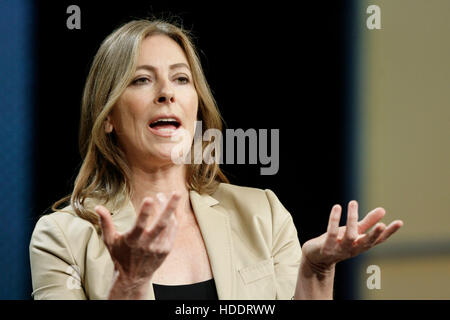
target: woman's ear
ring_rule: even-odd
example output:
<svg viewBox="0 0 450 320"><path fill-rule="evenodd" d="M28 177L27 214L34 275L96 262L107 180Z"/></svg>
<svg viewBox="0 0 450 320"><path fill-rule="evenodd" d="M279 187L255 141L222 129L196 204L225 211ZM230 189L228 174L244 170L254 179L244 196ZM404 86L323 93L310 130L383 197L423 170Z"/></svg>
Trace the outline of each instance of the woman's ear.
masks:
<svg viewBox="0 0 450 320"><path fill-rule="evenodd" d="M105 120L105 132L108 134L112 132L113 130L113 126L112 124L110 115L108 115Z"/></svg>

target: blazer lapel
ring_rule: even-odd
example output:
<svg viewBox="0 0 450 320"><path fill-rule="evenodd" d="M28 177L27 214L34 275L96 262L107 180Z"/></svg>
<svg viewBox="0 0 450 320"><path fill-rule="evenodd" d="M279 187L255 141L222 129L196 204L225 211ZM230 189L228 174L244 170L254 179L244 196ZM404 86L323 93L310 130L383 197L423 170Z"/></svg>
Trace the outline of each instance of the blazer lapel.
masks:
<svg viewBox="0 0 450 320"><path fill-rule="evenodd" d="M218 210L212 206L218 203L217 199L205 194L201 195L194 191L190 191L190 200L204 240L211 266L219 300L232 299L232 295L234 283L234 277L232 255L231 232L229 218L227 214Z"/></svg>

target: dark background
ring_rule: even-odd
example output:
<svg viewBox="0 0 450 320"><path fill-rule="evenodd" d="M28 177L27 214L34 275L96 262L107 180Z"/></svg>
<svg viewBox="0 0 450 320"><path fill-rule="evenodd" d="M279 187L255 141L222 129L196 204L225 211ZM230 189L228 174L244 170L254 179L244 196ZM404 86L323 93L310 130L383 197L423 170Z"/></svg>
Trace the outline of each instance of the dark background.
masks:
<svg viewBox="0 0 450 320"><path fill-rule="evenodd" d="M193 31L206 76L228 128L280 129L280 165L278 173L272 176L260 176L260 165L228 165L222 166L233 184L272 189L293 216L302 243L325 232L331 207L338 202L346 213L347 201L357 198L353 185L352 150L349 137L351 128L352 42L352 6L350 1L313 1L286 5L278 2L259 3L244 7L242 2L203 3L163 1L125 1L112 3L99 1L40 1L36 6L36 96L34 148L34 209L36 218L48 210L52 203L70 192L81 162L77 141L82 91L93 58L102 40L120 25L132 19L153 16L167 18L176 15L186 28ZM335 298L340 299L353 298L355 294L351 274L353 261L349 260L337 266ZM81 7L81 30L68 30L66 26L67 7L73 3Z"/></svg>

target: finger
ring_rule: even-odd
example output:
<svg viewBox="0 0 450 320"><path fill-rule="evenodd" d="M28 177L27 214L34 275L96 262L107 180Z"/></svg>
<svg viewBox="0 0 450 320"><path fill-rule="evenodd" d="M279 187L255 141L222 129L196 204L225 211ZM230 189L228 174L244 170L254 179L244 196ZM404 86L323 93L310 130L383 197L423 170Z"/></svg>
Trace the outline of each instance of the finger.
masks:
<svg viewBox="0 0 450 320"><path fill-rule="evenodd" d="M158 192L156 196L159 201L160 207L164 209L167 205L169 201L169 199L165 194L160 192L159 194ZM177 214L177 211L175 211L175 214Z"/></svg>
<svg viewBox="0 0 450 320"><path fill-rule="evenodd" d="M178 205L179 201L181 198L179 194L177 193L173 193L169 199L166 206L165 207L163 212L160 217L161 220L165 222L166 222L170 219L171 215L175 212Z"/></svg>
<svg viewBox="0 0 450 320"><path fill-rule="evenodd" d="M151 250L159 249L157 251L168 252L172 249L178 228L178 223L174 214L170 218L166 228L159 233L159 234L153 241L149 241Z"/></svg>
<svg viewBox="0 0 450 320"><path fill-rule="evenodd" d="M152 225L148 230L148 234L147 238L152 239L153 239L159 235L167 226L170 218L173 214L177 208L180 197L177 193L174 193L170 198L163 212L157 217Z"/></svg>
<svg viewBox="0 0 450 320"><path fill-rule="evenodd" d="M174 222L170 224L168 234L168 241L170 245L171 248L175 240L178 228L178 222L176 217L172 215Z"/></svg>
<svg viewBox="0 0 450 320"><path fill-rule="evenodd" d="M382 233L386 228L386 225L383 223L379 223L375 225L375 226L369 233L361 235L362 236L357 239L357 245L361 247L362 250L366 249L370 247L374 246L376 241Z"/></svg>
<svg viewBox="0 0 450 320"><path fill-rule="evenodd" d="M348 205L347 220L346 229L342 243L343 246L351 246L358 236L358 205L357 201L351 200Z"/></svg>
<svg viewBox="0 0 450 320"><path fill-rule="evenodd" d="M358 224L358 232L359 234L364 233L377 223L378 221L382 219L386 212L383 208L376 208L367 214Z"/></svg>
<svg viewBox="0 0 450 320"><path fill-rule="evenodd" d="M159 200L161 205L164 206L166 205L167 199L167 198L164 193L161 192L156 194L156 198Z"/></svg>
<svg viewBox="0 0 450 320"><path fill-rule="evenodd" d="M395 220L397 221L392 222L382 233L378 238L375 243L375 245L376 245L383 242L387 239L394 233L403 226L403 221L399 220Z"/></svg>
<svg viewBox="0 0 450 320"><path fill-rule="evenodd" d="M137 242L145 230L149 220L155 210L155 201L149 197L144 198L140 209L139 214L136 220L136 224L130 232L127 237L127 243L133 243Z"/></svg>
<svg viewBox="0 0 450 320"><path fill-rule="evenodd" d="M99 205L98 204L95 208L95 212L99 215L99 218L100 226L102 230L102 234L103 240L107 246L110 246L113 242L115 233L116 233L115 227L113 223L111 215L108 209L103 206Z"/></svg>
<svg viewBox="0 0 450 320"><path fill-rule="evenodd" d="M339 205L334 205L332 209L330 214L329 221L327 229L327 237L325 241L324 248L333 247L337 239L339 231L339 224L341 216L341 206Z"/></svg>

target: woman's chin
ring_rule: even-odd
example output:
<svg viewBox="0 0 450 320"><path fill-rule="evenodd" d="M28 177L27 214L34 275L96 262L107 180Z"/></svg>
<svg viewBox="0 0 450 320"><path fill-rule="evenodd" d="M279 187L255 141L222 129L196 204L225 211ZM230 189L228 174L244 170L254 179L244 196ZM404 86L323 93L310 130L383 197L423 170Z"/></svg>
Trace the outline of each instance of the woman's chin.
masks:
<svg viewBox="0 0 450 320"><path fill-rule="evenodd" d="M153 156L158 159L157 161L161 163L168 164L183 164L184 162L183 153L179 151L179 149L172 145L173 146L167 146L162 148L158 148L157 152L153 153Z"/></svg>

